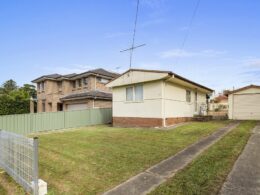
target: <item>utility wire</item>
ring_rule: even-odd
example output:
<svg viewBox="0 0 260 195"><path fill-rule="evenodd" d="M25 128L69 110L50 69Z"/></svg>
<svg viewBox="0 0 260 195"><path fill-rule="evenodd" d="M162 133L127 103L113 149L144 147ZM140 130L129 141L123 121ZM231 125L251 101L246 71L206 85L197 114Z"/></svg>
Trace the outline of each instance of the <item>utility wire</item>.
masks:
<svg viewBox="0 0 260 195"><path fill-rule="evenodd" d="M181 46L179 51L182 52L188 39L190 35L192 26L194 22L194 20L196 16L198 10L201 2L201 0L197 0L197 2L193 11L191 19L188 25L188 28L187 32L184 37L183 42L182 40ZM177 65L180 59L180 57L177 57L176 64L174 65Z"/></svg>
<svg viewBox="0 0 260 195"><path fill-rule="evenodd" d="M132 65L133 50L133 49L135 45L135 41L136 31L137 23L138 19L139 7L140 0L137 0L136 13L135 18L134 29L133 33L132 48L131 46L132 50L130 52L130 69Z"/></svg>

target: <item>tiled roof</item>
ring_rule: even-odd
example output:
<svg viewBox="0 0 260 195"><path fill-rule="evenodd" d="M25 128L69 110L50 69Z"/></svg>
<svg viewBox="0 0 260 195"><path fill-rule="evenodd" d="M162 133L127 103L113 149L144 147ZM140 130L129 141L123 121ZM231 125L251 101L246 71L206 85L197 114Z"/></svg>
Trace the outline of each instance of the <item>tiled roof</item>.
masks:
<svg viewBox="0 0 260 195"><path fill-rule="evenodd" d="M113 79L119 77L120 75L116 73L105 70L105 69L100 68L98 69L91 70L78 74L74 74L76 73L64 75L56 74L44 75L32 81L33 82L38 82L47 79L55 79L64 78L71 79L79 77L86 75L86 76L94 74L97 75L109 77Z"/></svg>
<svg viewBox="0 0 260 195"><path fill-rule="evenodd" d="M228 97L224 95L220 95L214 98L214 102L220 102L224 100L226 100L227 102L228 98Z"/></svg>
<svg viewBox="0 0 260 195"><path fill-rule="evenodd" d="M88 72L92 72L93 73L102 75L107 76L114 78L118 77L119 75L120 77L120 74L108 71L104 69L100 68L98 69L96 69L88 71Z"/></svg>
<svg viewBox="0 0 260 195"><path fill-rule="evenodd" d="M77 75L76 73L71 73L73 74L62 75L62 77L69 78L71 78Z"/></svg>
<svg viewBox="0 0 260 195"><path fill-rule="evenodd" d="M41 77L46 77L56 79L62 76L59 74L52 74L48 75L45 75Z"/></svg>
<svg viewBox="0 0 260 195"><path fill-rule="evenodd" d="M110 93L108 93L100 91L90 91L88 92L72 94L66 96L60 99L62 100L62 101L78 99L95 99L108 100L112 100L112 94Z"/></svg>

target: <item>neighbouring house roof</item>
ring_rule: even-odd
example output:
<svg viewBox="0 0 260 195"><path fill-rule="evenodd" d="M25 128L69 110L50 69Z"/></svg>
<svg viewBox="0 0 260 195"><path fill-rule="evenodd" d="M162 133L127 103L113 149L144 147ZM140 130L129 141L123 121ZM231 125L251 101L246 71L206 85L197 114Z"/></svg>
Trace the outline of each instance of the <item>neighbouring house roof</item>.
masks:
<svg viewBox="0 0 260 195"><path fill-rule="evenodd" d="M34 80L48 79L57 79L63 75L57 74L51 74L49 75L44 75ZM34 82L33 80L32 82Z"/></svg>
<svg viewBox="0 0 260 195"><path fill-rule="evenodd" d="M260 86L258 85L254 85L253 84L246 86L232 91L231 90L229 94L231 94L241 91L246 90L252 88L256 88L260 89Z"/></svg>
<svg viewBox="0 0 260 195"><path fill-rule="evenodd" d="M75 100L82 99L91 99L108 100L112 100L112 94L110 93L99 91L95 90L97 91L92 91L81 93L71 94L61 98L60 97L61 101Z"/></svg>
<svg viewBox="0 0 260 195"><path fill-rule="evenodd" d="M120 74L105 70L105 69L100 68L98 69L90 70L76 75L71 79L76 79L86 76L92 75L104 77L112 79L116 78L120 76Z"/></svg>
<svg viewBox="0 0 260 195"><path fill-rule="evenodd" d="M105 70L105 69L100 68L98 69L91 70L78 74L74 73L65 75L56 74L44 75L33 80L32 82L35 83L40 82L46 80L59 80L68 79L73 80L84 77L85 76L94 75L103 77L107 77L111 79L117 78L121 75L110 71Z"/></svg>
<svg viewBox="0 0 260 195"><path fill-rule="evenodd" d="M114 81L118 79L123 75L127 74L128 72L135 71L140 72L157 73L162 75L157 79L164 79L169 77L173 77L196 86L211 92L215 91L207 87L190 80L179 75L171 71L154 70L142 69L130 69L128 70L122 74L121 75L120 77L116 78L107 84L110 87L116 87L117 85L110 84ZM146 82L148 81L150 80L146 80ZM152 79L151 80L152 82Z"/></svg>
<svg viewBox="0 0 260 195"><path fill-rule="evenodd" d="M215 97L213 101L217 103L223 101L228 101L228 97L224 95L220 95L216 97Z"/></svg>

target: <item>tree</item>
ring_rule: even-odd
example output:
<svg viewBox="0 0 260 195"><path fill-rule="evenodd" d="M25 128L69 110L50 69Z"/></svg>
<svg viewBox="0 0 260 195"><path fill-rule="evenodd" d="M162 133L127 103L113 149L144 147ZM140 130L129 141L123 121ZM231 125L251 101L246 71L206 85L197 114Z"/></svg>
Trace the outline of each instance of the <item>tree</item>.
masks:
<svg viewBox="0 0 260 195"><path fill-rule="evenodd" d="M11 79L5 82L0 89L0 115L17 114L29 113L30 111L30 99L31 97L36 98L36 91L34 86L29 84L24 84L24 86L22 87L18 87L15 81Z"/></svg>
<svg viewBox="0 0 260 195"><path fill-rule="evenodd" d="M30 97L35 98L37 97L37 93L34 85L28 84L24 84L24 86L20 88L22 90L26 92Z"/></svg>
<svg viewBox="0 0 260 195"><path fill-rule="evenodd" d="M1 89L2 88L1 92L2 90L2 94L3 93L7 94L12 91L18 89L18 87L15 81L11 79L7 81L2 85Z"/></svg>

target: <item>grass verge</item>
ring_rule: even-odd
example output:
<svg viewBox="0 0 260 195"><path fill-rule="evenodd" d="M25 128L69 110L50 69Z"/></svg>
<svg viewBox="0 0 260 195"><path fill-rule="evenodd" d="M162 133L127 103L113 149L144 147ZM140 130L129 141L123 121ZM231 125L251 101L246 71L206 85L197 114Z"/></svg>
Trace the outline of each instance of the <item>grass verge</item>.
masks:
<svg viewBox="0 0 260 195"><path fill-rule="evenodd" d="M16 183L12 178L7 175L7 173L3 172L0 168L0 195L23 195L27 194L23 191L22 187L21 187L17 184Z"/></svg>
<svg viewBox="0 0 260 195"><path fill-rule="evenodd" d="M198 157L189 165L185 168L179 172L172 178L165 183L159 186L156 190L151 193L151 195L165 194L166 195L170 194L183 195L200 195L217 194L233 166L233 165L246 144L249 138L251 133L251 129L257 124L253 121L247 122L243 122L236 128L229 133L219 141L204 152Z"/></svg>
<svg viewBox="0 0 260 195"><path fill-rule="evenodd" d="M48 194L54 195L63 194L67 194L71 195L76 194L98 194L107 190L117 185L144 170L178 152L189 145L214 132L229 122L207 122L203 123L197 122L192 123L170 130L139 129L127 128L116 128L105 126L97 126L81 128L74 131L68 131L44 134L39 135L39 161L40 178L48 183Z"/></svg>

